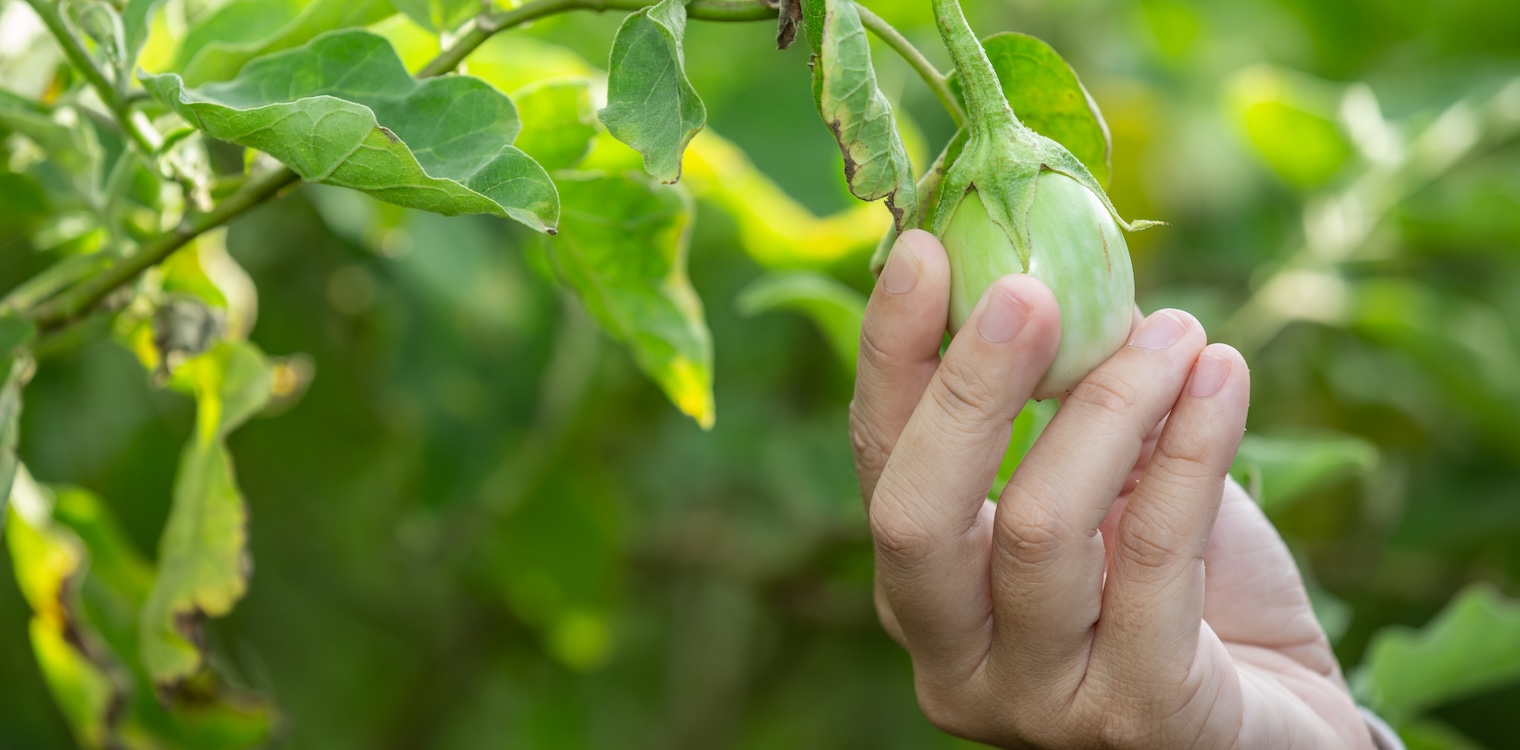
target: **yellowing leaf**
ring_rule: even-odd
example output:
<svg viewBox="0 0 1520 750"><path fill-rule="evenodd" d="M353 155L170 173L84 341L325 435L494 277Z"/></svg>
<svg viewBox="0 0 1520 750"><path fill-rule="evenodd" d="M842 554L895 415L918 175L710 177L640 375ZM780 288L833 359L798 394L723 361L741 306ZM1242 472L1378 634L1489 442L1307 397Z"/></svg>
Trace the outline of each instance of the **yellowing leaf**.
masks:
<svg viewBox="0 0 1520 750"><path fill-rule="evenodd" d="M566 174L558 179L564 203L562 233L546 243L557 274L577 295L603 329L628 346L639 367L660 386L676 406L706 429L714 423L715 412L712 391L712 343L700 302L687 276L686 263L692 212L689 198L682 189L653 184L624 175Z"/></svg>
<svg viewBox="0 0 1520 750"><path fill-rule="evenodd" d="M246 549L247 519L243 499L234 480L231 458L225 444L225 437L269 402L272 372L262 353L247 343L222 342L206 353L186 362L182 370L194 387L198 406L195 433L183 452L175 484L172 509L160 542L159 565L161 570L142 610L141 654L152 678L159 684L175 684L197 673L205 661L197 641L201 618L225 615L245 592L248 570Z"/></svg>

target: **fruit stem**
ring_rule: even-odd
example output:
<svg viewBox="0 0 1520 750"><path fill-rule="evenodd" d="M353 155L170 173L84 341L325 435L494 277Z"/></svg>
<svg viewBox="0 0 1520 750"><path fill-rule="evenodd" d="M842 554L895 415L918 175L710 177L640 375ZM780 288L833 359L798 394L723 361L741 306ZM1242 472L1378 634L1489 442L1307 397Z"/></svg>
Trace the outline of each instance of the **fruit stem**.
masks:
<svg viewBox="0 0 1520 750"><path fill-rule="evenodd" d="M960 76L961 88L973 130L996 130L1007 126L1022 127L1003 94L995 70L969 25L957 0L932 0L938 30Z"/></svg>

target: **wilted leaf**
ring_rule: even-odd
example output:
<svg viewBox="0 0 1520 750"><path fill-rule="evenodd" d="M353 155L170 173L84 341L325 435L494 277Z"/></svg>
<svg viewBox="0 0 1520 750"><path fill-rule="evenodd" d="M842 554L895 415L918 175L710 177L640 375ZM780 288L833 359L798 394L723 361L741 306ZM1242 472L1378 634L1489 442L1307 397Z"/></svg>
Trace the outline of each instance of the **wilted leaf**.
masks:
<svg viewBox="0 0 1520 750"><path fill-rule="evenodd" d="M706 109L686 76L681 42L686 22L685 0L662 0L657 4L630 14L616 33L609 62L608 104L598 115L611 134L644 155L646 172L663 182L672 183L680 178L682 156L687 145L705 123Z"/></svg>
<svg viewBox="0 0 1520 750"><path fill-rule="evenodd" d="M1384 718L1397 725L1443 703L1520 681L1520 602L1506 599L1488 585L1476 584L1464 589L1428 624L1418 631L1393 625L1377 632L1369 646L1363 667L1355 681L1360 697Z"/></svg>
<svg viewBox="0 0 1520 750"><path fill-rule="evenodd" d="M574 290L599 324L609 333L628 346L640 368L660 386L677 407L704 427L711 427L715 418L712 388L712 343L700 302L687 276L686 261L692 215L690 200L682 189L657 185L626 176L584 174L562 176L559 181L564 209L561 235L546 242L557 273Z"/></svg>
<svg viewBox="0 0 1520 750"><path fill-rule="evenodd" d="M559 215L555 189L547 174L532 158L510 145L520 128L512 102L483 81L461 75L418 81L411 77L383 38L362 30L327 34L304 47L259 59L232 81L189 90L176 74L145 77L145 87L208 135L267 152L299 173L304 179L356 189L392 203L448 215L483 213L512 218L539 231L552 231Z"/></svg>
<svg viewBox="0 0 1520 750"><path fill-rule="evenodd" d="M394 14L396 9L386 0L246 0L225 5L191 31L180 49L175 67L189 86L231 79L248 64L256 59L306 44L325 32L374 23Z"/></svg>
<svg viewBox="0 0 1520 750"><path fill-rule="evenodd" d="M589 151L592 139L596 134L596 116L591 100L589 80L575 78L544 81L518 90L512 96L522 122L522 129L514 144L548 170L565 169L575 166Z"/></svg>
<svg viewBox="0 0 1520 750"><path fill-rule="evenodd" d="M1329 433L1285 436L1249 433L1244 436L1232 471L1243 485L1249 488L1260 485L1255 498L1266 513L1275 514L1291 506L1310 492L1351 477L1364 476L1376 468L1379 456L1376 446L1358 436Z"/></svg>
<svg viewBox="0 0 1520 750"><path fill-rule="evenodd" d="M810 0L804 4L804 19L808 17L810 6L824 5L819 53L813 63L815 102L822 118L834 134L843 155L845 172L851 193L863 201L884 199L899 231L917 225L917 204L912 168L887 99L879 89L871 61L868 40L852 0Z"/></svg>
<svg viewBox="0 0 1520 750"><path fill-rule="evenodd" d="M1106 187L1110 177L1110 139L1108 129L1097 106L1069 64L1049 45L1036 37L1012 32L1002 32L982 39L982 45L997 74L1004 95L1018 118L1028 127L1062 145L1082 162L1099 182ZM947 81L957 98L963 98L958 74L952 72Z"/></svg>
<svg viewBox="0 0 1520 750"><path fill-rule="evenodd" d="M136 655L138 614L155 575L98 499L82 490L43 488L22 472L15 485L16 506L7 536L17 578L34 614L31 626L32 645L43 677L80 744L87 748L132 747L220 750L255 747L267 740L273 717L271 708L252 697L232 694L212 681L191 700L167 710L160 702Z"/></svg>
<svg viewBox="0 0 1520 750"><path fill-rule="evenodd" d="M778 8L778 21L776 43L778 50L785 50L792 44L802 24L802 8L800 0L775 0L773 4Z"/></svg>
<svg viewBox="0 0 1520 750"><path fill-rule="evenodd" d="M468 20L475 13L481 11L481 3L477 0L390 0L396 9L403 13L420 25L435 32L451 30Z"/></svg>
<svg viewBox="0 0 1520 750"><path fill-rule="evenodd" d="M158 685L175 685L196 673L204 663L199 636L201 618L225 615L243 595L249 570L246 548L246 508L236 484L225 437L269 402L271 391L271 369L262 352L247 343L223 342L208 352L186 362L178 375L193 387L198 405L195 431L182 456L174 488L173 504L160 544L159 575L142 610L141 650L149 674Z"/></svg>
<svg viewBox="0 0 1520 750"><path fill-rule="evenodd" d="M871 245L890 224L890 217L868 204L855 204L830 216L817 216L761 171L737 145L709 130L688 149L682 183L699 201L715 203L734 222L744 250L765 268L802 268L819 269ZM638 169L638 155L603 132L594 139L591 153L581 162L581 168L617 172Z"/></svg>
<svg viewBox="0 0 1520 750"><path fill-rule="evenodd" d="M736 303L740 313L750 316L781 309L791 309L803 313L816 324L847 371L853 375L859 350L860 329L866 303L864 295L828 276L813 272L797 271L772 273L761 277L749 285L737 298Z"/></svg>

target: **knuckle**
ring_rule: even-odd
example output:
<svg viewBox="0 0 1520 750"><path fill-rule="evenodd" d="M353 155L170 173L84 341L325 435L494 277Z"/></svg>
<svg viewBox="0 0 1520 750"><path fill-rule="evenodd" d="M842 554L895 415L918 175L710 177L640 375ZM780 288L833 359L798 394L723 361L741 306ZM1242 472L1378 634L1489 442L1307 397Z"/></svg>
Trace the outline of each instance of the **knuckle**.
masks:
<svg viewBox="0 0 1520 750"><path fill-rule="evenodd" d="M1141 569L1160 571L1171 569L1185 554L1186 542L1172 525L1156 517L1155 512L1143 512L1128 513L1120 526L1115 544L1118 552L1124 559Z"/></svg>
<svg viewBox="0 0 1520 750"><path fill-rule="evenodd" d="M886 436L875 426L878 421L869 406L859 397L850 402L849 413L850 434L853 453L861 464L879 467L884 466L895 445L895 441Z"/></svg>
<svg viewBox="0 0 1520 750"><path fill-rule="evenodd" d="M1077 385L1068 399L1096 412L1114 417L1124 417L1135 409L1139 400L1138 390L1133 385L1106 368L1100 368L1091 373Z"/></svg>
<svg viewBox="0 0 1520 750"><path fill-rule="evenodd" d="M923 525L914 521L891 501L893 490L884 484L878 487L876 501L872 503L868 520L872 536L881 552L895 562L918 560L933 549L934 541L932 536Z"/></svg>
<svg viewBox="0 0 1520 750"><path fill-rule="evenodd" d="M937 387L932 387L931 392L941 408L952 415L985 416L993 411L998 400L998 388L974 368L959 360L947 359L940 366L936 380Z"/></svg>
<svg viewBox="0 0 1520 750"><path fill-rule="evenodd" d="M858 368L864 370L871 368L880 369L887 367L895 357L882 339L882 334L875 325L867 323L862 325L858 358L860 363L869 366Z"/></svg>
<svg viewBox="0 0 1520 750"><path fill-rule="evenodd" d="M1162 441L1156 445L1155 453L1161 460L1152 462L1181 483L1192 485L1206 480L1219 481L1226 469L1216 466L1208 446L1200 442L1178 444L1174 442Z"/></svg>
<svg viewBox="0 0 1520 750"><path fill-rule="evenodd" d="M1006 553L1022 563L1037 565L1055 558L1063 548L1074 539L1075 534L1070 524L1044 504L1034 503L1016 512L1008 514L997 530L997 541Z"/></svg>

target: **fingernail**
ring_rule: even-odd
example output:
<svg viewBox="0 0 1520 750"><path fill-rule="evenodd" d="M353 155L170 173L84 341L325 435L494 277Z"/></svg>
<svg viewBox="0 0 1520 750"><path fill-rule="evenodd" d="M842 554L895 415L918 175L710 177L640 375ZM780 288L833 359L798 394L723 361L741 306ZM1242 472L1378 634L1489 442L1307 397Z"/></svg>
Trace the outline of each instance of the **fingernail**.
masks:
<svg viewBox="0 0 1520 750"><path fill-rule="evenodd" d="M1028 319L1030 310L1003 282L996 282L988 295L987 303L978 325L978 331L983 338L992 343L1002 343L1012 340L1024 326Z"/></svg>
<svg viewBox="0 0 1520 750"><path fill-rule="evenodd" d="M1149 350L1159 350L1164 349L1177 342L1185 332L1186 328L1182 320L1175 314L1169 311L1159 311L1148 318L1136 332L1129 344L1133 346Z"/></svg>
<svg viewBox="0 0 1520 750"><path fill-rule="evenodd" d="M900 237L895 243L881 275L881 283L885 291L890 294L901 294L911 291L916 284L920 272L921 262L914 247L912 240Z"/></svg>
<svg viewBox="0 0 1520 750"><path fill-rule="evenodd" d="M1205 350L1196 361L1190 378L1189 393L1194 398L1207 398L1218 392L1228 377L1232 366L1231 362L1209 351Z"/></svg>

